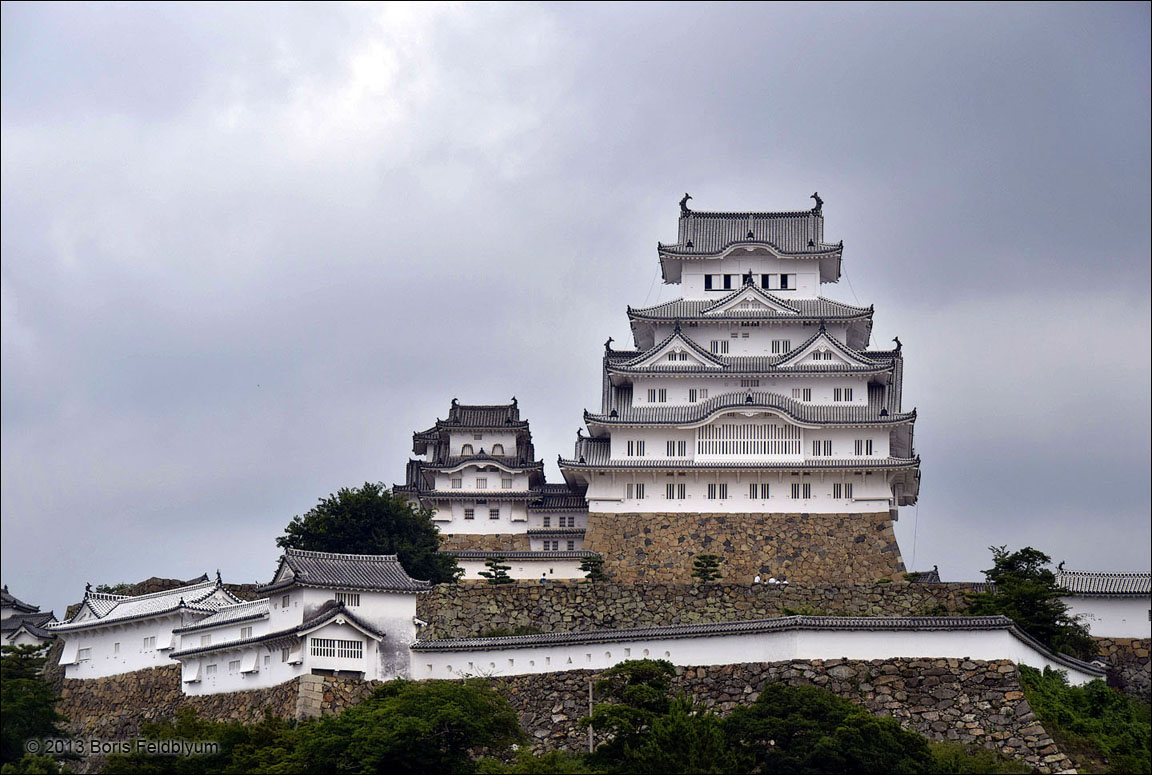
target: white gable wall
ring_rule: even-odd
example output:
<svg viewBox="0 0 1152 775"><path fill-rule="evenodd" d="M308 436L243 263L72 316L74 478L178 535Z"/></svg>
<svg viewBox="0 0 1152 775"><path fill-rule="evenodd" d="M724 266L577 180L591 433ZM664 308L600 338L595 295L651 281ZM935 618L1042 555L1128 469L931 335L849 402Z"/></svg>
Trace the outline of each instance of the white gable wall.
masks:
<svg viewBox="0 0 1152 775"><path fill-rule="evenodd" d="M1070 607L1070 615L1082 617L1081 621L1089 627L1091 635L1095 637L1122 638L1152 638L1152 623L1149 618L1152 607L1152 598L1137 596L1123 597L1072 596L1060 599Z"/></svg>
<svg viewBox="0 0 1152 775"><path fill-rule="evenodd" d="M71 631L57 631L57 636L65 642L60 664L65 665L66 678L96 678L153 667L173 664L169 656L175 645L172 630L183 625L179 614L171 614ZM144 641L155 637L155 645L150 647Z"/></svg>

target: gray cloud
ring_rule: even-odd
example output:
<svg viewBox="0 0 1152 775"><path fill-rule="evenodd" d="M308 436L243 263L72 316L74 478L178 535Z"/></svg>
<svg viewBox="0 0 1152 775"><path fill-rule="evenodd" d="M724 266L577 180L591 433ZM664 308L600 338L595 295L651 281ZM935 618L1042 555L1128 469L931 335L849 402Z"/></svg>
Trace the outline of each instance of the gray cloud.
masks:
<svg viewBox="0 0 1152 775"><path fill-rule="evenodd" d="M815 188L826 198L827 235L846 240L845 280L828 295L877 306L876 342L899 334L908 347L905 396L921 410L916 440L925 462L922 500L898 525L906 559L967 579L988 565L987 544L1034 544L1075 566L1135 569L1149 566L1149 9L1138 4L966 6L580 5L537 6L212 6L4 5L2 50L3 520L5 580L17 594L60 609L84 583L199 573L217 566L241 581L268 576L275 556L273 539L290 517L341 485L401 479L412 432L444 414L450 398L481 402L518 396L548 464L569 449L583 409L597 404L602 340L629 338L624 308L674 296L657 282L654 243L675 238L675 201L687 188L701 208L801 209Z"/></svg>

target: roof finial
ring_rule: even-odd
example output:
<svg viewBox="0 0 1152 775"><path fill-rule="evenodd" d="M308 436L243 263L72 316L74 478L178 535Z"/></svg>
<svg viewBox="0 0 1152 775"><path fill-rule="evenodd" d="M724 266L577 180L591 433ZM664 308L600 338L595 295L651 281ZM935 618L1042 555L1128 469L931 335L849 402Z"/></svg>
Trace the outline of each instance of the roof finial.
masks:
<svg viewBox="0 0 1152 775"><path fill-rule="evenodd" d="M682 214L687 214L691 212L691 211L686 203L693 198L686 192L682 198L679 203L680 209Z"/></svg>
<svg viewBox="0 0 1152 775"><path fill-rule="evenodd" d="M216 582L217 586L223 585L222 584L222 580L221 573L220 569L216 569Z"/></svg>
<svg viewBox="0 0 1152 775"><path fill-rule="evenodd" d="M750 389L747 394L745 403L750 404L754 403L752 391L751 393Z"/></svg>
<svg viewBox="0 0 1152 775"><path fill-rule="evenodd" d="M611 345L615 339L612 337L610 337L605 341L604 346L606 351L612 351Z"/></svg>
<svg viewBox="0 0 1152 775"><path fill-rule="evenodd" d="M458 399L454 397L451 402L452 406L454 407L458 405Z"/></svg>
<svg viewBox="0 0 1152 775"><path fill-rule="evenodd" d="M511 397L511 404L513 407L517 406L517 399L515 395Z"/></svg>
<svg viewBox="0 0 1152 775"><path fill-rule="evenodd" d="M896 345L896 352L901 352L902 348L902 344L898 336L892 338L895 343Z"/></svg>
<svg viewBox="0 0 1152 775"><path fill-rule="evenodd" d="M680 321L678 318L675 322L674 329L674 333L676 334L680 334L681 332L681 326Z"/></svg>
<svg viewBox="0 0 1152 775"><path fill-rule="evenodd" d="M578 428L577 433L577 437L578 441L583 439L583 430L582 428Z"/></svg>
<svg viewBox="0 0 1152 775"><path fill-rule="evenodd" d="M825 319L821 319L820 324L819 332L822 333L826 333L826 323Z"/></svg>
<svg viewBox="0 0 1152 775"><path fill-rule="evenodd" d="M754 275L750 269L743 277L743 282L744 286L748 286L753 285L754 281Z"/></svg>
<svg viewBox="0 0 1152 775"><path fill-rule="evenodd" d="M87 596L91 593L92 589L92 585L89 581L85 586L85 596Z"/></svg>
<svg viewBox="0 0 1152 775"><path fill-rule="evenodd" d="M810 198L814 199L816 203L812 210L813 214L819 215L822 213L822 209L823 201L818 192L814 192Z"/></svg>
<svg viewBox="0 0 1152 775"><path fill-rule="evenodd" d="M1058 571L1063 572L1064 568L1065 562L1063 559L1058 565L1057 567Z"/></svg>

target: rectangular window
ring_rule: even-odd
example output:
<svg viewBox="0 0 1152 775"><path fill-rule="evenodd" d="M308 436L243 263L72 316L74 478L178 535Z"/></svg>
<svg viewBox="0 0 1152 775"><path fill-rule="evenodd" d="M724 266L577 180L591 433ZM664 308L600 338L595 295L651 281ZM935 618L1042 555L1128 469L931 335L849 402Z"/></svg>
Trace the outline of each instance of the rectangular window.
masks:
<svg viewBox="0 0 1152 775"><path fill-rule="evenodd" d="M713 285L714 275L706 274L704 277L704 286L705 290L714 290Z"/></svg>
<svg viewBox="0 0 1152 775"><path fill-rule="evenodd" d="M475 481L475 488L479 490L480 489L487 489L487 478L483 477L478 477Z"/></svg>
<svg viewBox="0 0 1152 775"><path fill-rule="evenodd" d="M667 360L670 361L676 361L677 359L677 353L673 352L669 352L668 355Z"/></svg>
<svg viewBox="0 0 1152 775"><path fill-rule="evenodd" d="M324 657L346 659L361 659L363 655L363 641L316 638L309 638L311 655L315 657Z"/></svg>
<svg viewBox="0 0 1152 775"><path fill-rule="evenodd" d="M498 520L500 517L500 508L489 508L489 516L490 520Z"/></svg>
<svg viewBox="0 0 1152 775"><path fill-rule="evenodd" d="M290 599L291 601L290 595L283 595L281 599L281 608L288 608L290 604Z"/></svg>
<svg viewBox="0 0 1152 775"><path fill-rule="evenodd" d="M667 401L667 389L659 389L657 392L657 401L662 403Z"/></svg>
<svg viewBox="0 0 1152 775"><path fill-rule="evenodd" d="M156 640L156 636L152 636L143 638L143 650L146 652L155 650Z"/></svg>
<svg viewBox="0 0 1152 775"><path fill-rule="evenodd" d="M452 489L462 489L462 478L452 478L450 483Z"/></svg>
<svg viewBox="0 0 1152 775"><path fill-rule="evenodd" d="M113 654L117 656L120 652L120 645L122 645L118 642L113 643Z"/></svg>
<svg viewBox="0 0 1152 775"><path fill-rule="evenodd" d="M797 275L793 273L794 274L780 274L780 289L783 290L795 289L797 285L796 281Z"/></svg>
<svg viewBox="0 0 1152 775"><path fill-rule="evenodd" d="M246 627L242 627L240 631L240 639L246 639L251 638L253 634L253 626L248 626Z"/></svg>
<svg viewBox="0 0 1152 775"><path fill-rule="evenodd" d="M760 387L760 379L742 379L740 382L741 387Z"/></svg>
<svg viewBox="0 0 1152 775"><path fill-rule="evenodd" d="M853 388L835 388L833 392L833 400L837 402L849 402L853 400Z"/></svg>
<svg viewBox="0 0 1152 775"><path fill-rule="evenodd" d="M682 483L668 483L666 486L666 499L686 499L686 484Z"/></svg>
<svg viewBox="0 0 1152 775"><path fill-rule="evenodd" d="M746 423L719 422L700 427L697 432L697 455L803 455L800 427L793 425L769 423Z"/></svg>
<svg viewBox="0 0 1152 775"><path fill-rule="evenodd" d="M707 486L707 497L710 499L727 499L728 495L727 493L728 489L727 483L709 483Z"/></svg>
<svg viewBox="0 0 1152 775"><path fill-rule="evenodd" d="M630 457L634 457L645 456L645 440L628 440L626 444L626 454Z"/></svg>
<svg viewBox="0 0 1152 775"><path fill-rule="evenodd" d="M710 347L711 352L715 354L727 354L729 351L729 340L711 340Z"/></svg>
<svg viewBox="0 0 1152 775"><path fill-rule="evenodd" d="M546 515L542 517L542 527L551 527L551 517Z"/></svg>
<svg viewBox="0 0 1152 775"><path fill-rule="evenodd" d="M265 667L269 666L270 664L270 655L265 655L263 658L263 663Z"/></svg>
<svg viewBox="0 0 1152 775"><path fill-rule="evenodd" d="M769 483L760 483L760 498L765 500L769 499L770 495Z"/></svg>
<svg viewBox="0 0 1152 775"><path fill-rule="evenodd" d="M841 483L834 483L832 486L832 499L839 499L843 497L842 492L843 488Z"/></svg>
<svg viewBox="0 0 1152 775"><path fill-rule="evenodd" d="M482 440L483 438L483 434L477 433L473 435L473 439L476 440Z"/></svg>
<svg viewBox="0 0 1152 775"><path fill-rule="evenodd" d="M772 354L787 354L791 349L791 341L786 339L778 339L776 340L772 340L771 345L771 350Z"/></svg>
<svg viewBox="0 0 1152 775"><path fill-rule="evenodd" d="M575 542L574 540L570 540L568 541L567 542L567 551L574 551L575 549Z"/></svg>
<svg viewBox="0 0 1152 775"><path fill-rule="evenodd" d="M729 335L731 339L735 339L739 338L739 332L733 332Z"/></svg>
<svg viewBox="0 0 1152 775"><path fill-rule="evenodd" d="M360 606L360 593L344 592L335 592L335 599L336 601L350 607L356 607Z"/></svg>
<svg viewBox="0 0 1152 775"><path fill-rule="evenodd" d="M240 669L241 661L239 660L231 660L228 664L228 673L231 674L239 673Z"/></svg>
<svg viewBox="0 0 1152 775"><path fill-rule="evenodd" d="M848 499L853 499L853 483L844 483L844 497Z"/></svg>
<svg viewBox="0 0 1152 775"><path fill-rule="evenodd" d="M205 675L214 676L217 672L217 664L212 664L205 667Z"/></svg>
<svg viewBox="0 0 1152 775"><path fill-rule="evenodd" d="M474 508L464 508L464 520L474 520Z"/></svg>
<svg viewBox="0 0 1152 775"><path fill-rule="evenodd" d="M504 489L511 489L513 485L513 479L509 477L505 477L501 479L501 487Z"/></svg>
<svg viewBox="0 0 1152 775"><path fill-rule="evenodd" d="M80 648L77 653L77 660L81 662L91 661L91 648Z"/></svg>
<svg viewBox="0 0 1152 775"><path fill-rule="evenodd" d="M812 456L832 456L832 440L813 440L812 445Z"/></svg>
<svg viewBox="0 0 1152 775"><path fill-rule="evenodd" d="M811 483L791 483L791 497L794 499L807 499L811 498Z"/></svg>
<svg viewBox="0 0 1152 775"><path fill-rule="evenodd" d="M792 388L792 397L794 400L798 400L806 402L810 402L812 399L812 392L810 388Z"/></svg>
<svg viewBox="0 0 1152 775"><path fill-rule="evenodd" d="M656 399L656 389L648 389L648 403L655 403Z"/></svg>
<svg viewBox="0 0 1152 775"><path fill-rule="evenodd" d="M738 281L738 275L734 274L724 274L724 290L730 290L737 285Z"/></svg>
<svg viewBox="0 0 1152 775"><path fill-rule="evenodd" d="M869 439L865 440L858 440L860 439L854 441L854 448L856 456L871 456L873 453L873 440Z"/></svg>
<svg viewBox="0 0 1152 775"><path fill-rule="evenodd" d="M772 275L768 274L760 274L760 284L763 289L770 289L771 285L771 279Z"/></svg>
<svg viewBox="0 0 1152 775"><path fill-rule="evenodd" d="M666 449L667 449L667 457L687 457L687 442L684 440L668 440Z"/></svg>
<svg viewBox="0 0 1152 775"><path fill-rule="evenodd" d="M281 648L281 654L282 662L288 662L290 659L290 648Z"/></svg>
<svg viewBox="0 0 1152 775"><path fill-rule="evenodd" d="M211 635L209 634L207 635L202 635L200 638L200 646L206 646L211 644Z"/></svg>
<svg viewBox="0 0 1152 775"><path fill-rule="evenodd" d="M628 483L626 486L626 497L629 499L645 499L645 483ZM573 523L571 526L574 526L574 517L572 517Z"/></svg>

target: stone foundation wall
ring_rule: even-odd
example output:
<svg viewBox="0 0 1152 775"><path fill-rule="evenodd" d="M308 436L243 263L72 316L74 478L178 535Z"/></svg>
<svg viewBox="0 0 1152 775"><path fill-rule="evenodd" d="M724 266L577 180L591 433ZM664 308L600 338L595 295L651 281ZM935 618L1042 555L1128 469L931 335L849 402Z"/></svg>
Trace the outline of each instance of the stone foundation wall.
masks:
<svg viewBox="0 0 1152 775"><path fill-rule="evenodd" d="M278 717L291 718L297 714L298 693L295 681L272 687L242 692L195 697L185 696L182 691L179 665L171 665L94 679L64 679L60 689L61 700L56 709L69 720L67 727L71 733L110 739L121 739L138 735L140 723L174 718L177 712L186 707L195 708L202 719L248 723L259 721L266 710Z"/></svg>
<svg viewBox="0 0 1152 775"><path fill-rule="evenodd" d="M815 685L861 705L875 715L892 717L903 727L934 739L981 745L1030 763L1040 773L1072 770L1073 764L1043 729L1026 700L1015 665L1009 662L975 662L953 659L835 661L803 661L678 668L673 690L683 690L699 703L722 714L755 701L765 684ZM495 678L494 684L516 709L537 753L560 749L587 751L587 730L577 726L578 718L588 715L588 687L599 675L592 671L573 671L551 674Z"/></svg>
<svg viewBox="0 0 1152 775"><path fill-rule="evenodd" d="M904 727L934 739L980 744L1031 763L1038 772L1059 772L1072 766L1040 725L1024 697L1016 667L1010 662L975 662L953 659L856 661L803 661L678 668L673 689L685 691L701 704L722 714L754 701L766 683L821 686L863 706L876 715L892 717ZM308 675L268 689L200 697L182 696L178 668L173 666L90 680L65 680L59 709L69 720L69 732L109 739L121 739L138 735L141 722L173 718L181 708L193 707L204 720L255 723L268 711L280 718L303 718L340 711L365 700L379 683ZM493 686L512 703L537 752L562 749L586 751L588 733L576 723L588 712L588 686L599 674L594 671L571 671L558 673L493 678Z"/></svg>
<svg viewBox="0 0 1152 775"><path fill-rule="evenodd" d="M441 546L442 550L475 551L530 551L530 542L526 533L518 534L446 534L442 536Z"/></svg>
<svg viewBox="0 0 1152 775"><path fill-rule="evenodd" d="M1150 664L1150 651L1152 640L1148 639L1114 638L1095 638L1100 650L1100 656L1107 660L1113 668L1109 673L1109 683L1146 702L1152 700L1152 664Z"/></svg>
<svg viewBox="0 0 1152 775"><path fill-rule="evenodd" d="M790 582L858 583L898 577L905 571L888 512L863 514L602 514L589 514L584 547L603 555L605 572L614 580L624 582L682 583L690 581L695 556L704 553L716 554L724 560L721 569L725 580L749 582L758 574L765 578L786 576Z"/></svg>
<svg viewBox="0 0 1152 775"><path fill-rule="evenodd" d="M965 608L965 595L971 584L910 584L900 581L887 584L804 585L698 584L594 584L571 582L526 582L504 585L440 585L417 598L417 616L429 624L419 632L422 639L478 636L494 629L514 630L529 628L542 632L573 631L759 619L798 613L833 615L890 616L959 612Z"/></svg>

